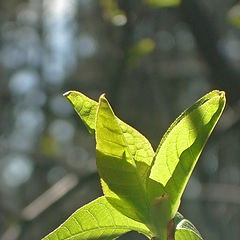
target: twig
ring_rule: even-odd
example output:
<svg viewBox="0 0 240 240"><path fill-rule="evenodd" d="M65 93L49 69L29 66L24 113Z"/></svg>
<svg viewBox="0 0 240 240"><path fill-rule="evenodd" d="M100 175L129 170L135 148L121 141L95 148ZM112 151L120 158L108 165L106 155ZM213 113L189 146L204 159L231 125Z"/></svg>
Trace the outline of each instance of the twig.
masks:
<svg viewBox="0 0 240 240"><path fill-rule="evenodd" d="M35 200L33 202L23 209L22 214L23 219L27 220L28 221L32 220L42 213L44 211L50 206L61 198L71 190L78 184L79 180L77 176L73 174L68 174L60 180L44 193L41 195Z"/></svg>
<svg viewBox="0 0 240 240"><path fill-rule="evenodd" d="M175 228L174 219L173 219L169 222L168 227L168 229L167 240L175 240Z"/></svg>

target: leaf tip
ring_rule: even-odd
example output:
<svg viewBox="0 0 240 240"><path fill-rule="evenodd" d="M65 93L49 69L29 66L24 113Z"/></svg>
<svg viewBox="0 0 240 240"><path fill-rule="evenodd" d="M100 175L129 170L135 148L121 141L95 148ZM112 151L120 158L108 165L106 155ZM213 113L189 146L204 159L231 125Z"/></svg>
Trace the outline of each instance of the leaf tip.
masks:
<svg viewBox="0 0 240 240"><path fill-rule="evenodd" d="M225 91L221 90L215 90L211 92L214 92L219 95L220 98L225 98Z"/></svg>
<svg viewBox="0 0 240 240"><path fill-rule="evenodd" d="M66 92L62 95L70 102L75 109L74 100L75 98L73 97L76 97L76 93L78 92L71 90L70 90Z"/></svg>
<svg viewBox="0 0 240 240"><path fill-rule="evenodd" d="M215 90L209 93L210 98L215 97L217 97L221 103L222 102L225 106L226 100L225 91L219 90Z"/></svg>
<svg viewBox="0 0 240 240"><path fill-rule="evenodd" d="M219 91L219 94L222 99L225 99L226 98L225 93L225 91Z"/></svg>
<svg viewBox="0 0 240 240"><path fill-rule="evenodd" d="M219 98L223 106L224 107L226 103L226 96L225 91L219 91Z"/></svg>
<svg viewBox="0 0 240 240"><path fill-rule="evenodd" d="M64 95L62 96L67 97L70 93L71 91L68 91L62 94Z"/></svg>
<svg viewBox="0 0 240 240"><path fill-rule="evenodd" d="M101 101L106 101L106 94L104 93L102 94L101 95L99 99L99 103Z"/></svg>

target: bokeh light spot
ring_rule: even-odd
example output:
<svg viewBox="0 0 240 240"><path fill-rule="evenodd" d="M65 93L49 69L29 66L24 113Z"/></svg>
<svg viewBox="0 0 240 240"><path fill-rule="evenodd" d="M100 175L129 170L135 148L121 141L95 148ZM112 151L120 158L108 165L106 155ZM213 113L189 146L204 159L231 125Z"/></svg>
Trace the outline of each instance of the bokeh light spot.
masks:
<svg viewBox="0 0 240 240"><path fill-rule="evenodd" d="M33 164L31 160L26 156L18 154L12 156L8 156L5 160L5 165L3 169L2 177L2 181L4 182L6 186L11 187L17 187L26 182L30 178L33 171Z"/></svg>
<svg viewBox="0 0 240 240"><path fill-rule="evenodd" d="M30 69L29 70L25 69L27 70L20 70L15 73L11 78L9 83L9 87L12 93L15 94L24 94L28 92L29 91L33 90L38 87L39 78L38 73Z"/></svg>
<svg viewBox="0 0 240 240"><path fill-rule="evenodd" d="M57 141L63 143L70 142L72 139L74 135L74 129L73 125L69 122L65 120L56 120L52 122L49 128L49 131L52 137Z"/></svg>

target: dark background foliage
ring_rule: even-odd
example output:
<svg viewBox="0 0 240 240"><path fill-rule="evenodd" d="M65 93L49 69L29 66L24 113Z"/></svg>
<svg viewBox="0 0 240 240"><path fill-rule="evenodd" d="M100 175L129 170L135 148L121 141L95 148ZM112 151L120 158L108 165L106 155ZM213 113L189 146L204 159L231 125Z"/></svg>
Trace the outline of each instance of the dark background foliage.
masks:
<svg viewBox="0 0 240 240"><path fill-rule="evenodd" d="M159 0L48 0L9 0L0 2L0 174L0 240L21 240L40 239L65 220L74 210L102 194L95 164L95 143L68 102L61 95L66 91L72 89L78 90L97 100L101 93L105 92L117 115L149 138L155 150L164 132L170 124L181 112L204 94L214 89L226 90L228 104L223 116L207 145L199 161L182 199L181 212L196 225L205 239L217 240L222 239L240 239L240 203L240 113L239 109L240 89L240 31L238 27L239 8L236 1L230 0L183 0L178 7L158 7ZM146 239L134 232L121 237L121 239Z"/></svg>

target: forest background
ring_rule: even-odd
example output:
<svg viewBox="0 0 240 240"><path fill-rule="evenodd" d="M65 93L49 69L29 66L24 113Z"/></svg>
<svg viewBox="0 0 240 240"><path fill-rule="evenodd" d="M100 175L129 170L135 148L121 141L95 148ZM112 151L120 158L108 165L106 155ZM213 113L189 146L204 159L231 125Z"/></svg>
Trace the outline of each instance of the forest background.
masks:
<svg viewBox="0 0 240 240"><path fill-rule="evenodd" d="M40 239L60 224L76 209L102 194L96 170L94 149L95 143L70 105L61 94L70 89L78 90L96 100L104 92L120 118L140 131L149 139L155 149L170 123L186 108L207 92L217 89L226 91L227 107L217 127L209 141L199 161L183 197L181 208L183 215L195 224L205 239L218 240L240 238L240 110L239 106L240 94L240 6L237 0L181 0L98 0L10 0L0 2L0 240L21 240ZM118 239L146 239L135 233L130 233Z"/></svg>

